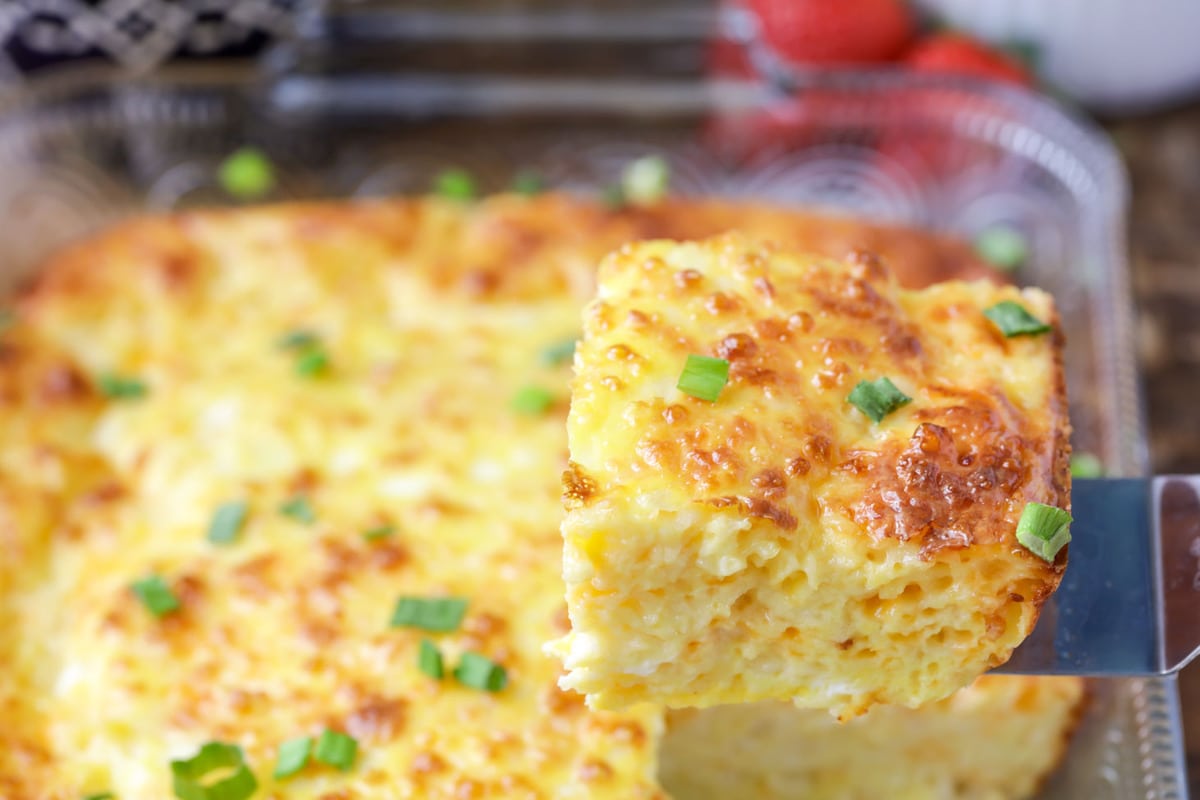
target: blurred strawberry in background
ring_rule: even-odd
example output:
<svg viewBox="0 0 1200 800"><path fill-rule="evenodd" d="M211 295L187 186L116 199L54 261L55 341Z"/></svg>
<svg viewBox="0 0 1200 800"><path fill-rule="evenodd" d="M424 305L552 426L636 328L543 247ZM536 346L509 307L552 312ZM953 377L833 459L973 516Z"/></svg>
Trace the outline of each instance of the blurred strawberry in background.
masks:
<svg viewBox="0 0 1200 800"><path fill-rule="evenodd" d="M793 63L826 65L873 63L891 60L899 56L914 34L915 20L907 5L899 0L749 0L747 6L758 18L763 38L781 58Z"/></svg>
<svg viewBox="0 0 1200 800"><path fill-rule="evenodd" d="M965 75L1029 86L1033 84L1032 76L1017 60L982 43L962 33L951 32L931 35L916 43L904 56L902 62L904 66L918 71Z"/></svg>
<svg viewBox="0 0 1200 800"><path fill-rule="evenodd" d="M765 62L736 61L731 56L713 63L727 75L751 76L757 66L775 74L856 65L950 75L1030 87L1037 83L1034 74L1015 57L966 33L930 26L930 19L902 0L726 0L733 8L749 12L755 19L758 38L765 46ZM944 134L944 116L980 109L965 109L963 103L990 104L987 94L969 99L935 85L917 85L897 91L885 102L876 96L870 109L853 110L842 98L830 98L809 87L765 109L721 118L711 127L712 138L742 157L769 163L775 155L803 148L820 149L836 125L836 116L857 112L911 119L911 126L895 128L878 140L855 142L853 146L875 150L876 167L903 186L948 185L962 177L969 180L971 169L989 168L997 152ZM836 147L845 148L847 143L838 139Z"/></svg>
<svg viewBox="0 0 1200 800"><path fill-rule="evenodd" d="M1033 76L1019 61L971 36L959 31L922 33L918 17L903 0L744 0L744 5L756 18L760 37L778 60L794 66L879 65L890 63L918 71L965 75L1029 86L1034 84Z"/></svg>

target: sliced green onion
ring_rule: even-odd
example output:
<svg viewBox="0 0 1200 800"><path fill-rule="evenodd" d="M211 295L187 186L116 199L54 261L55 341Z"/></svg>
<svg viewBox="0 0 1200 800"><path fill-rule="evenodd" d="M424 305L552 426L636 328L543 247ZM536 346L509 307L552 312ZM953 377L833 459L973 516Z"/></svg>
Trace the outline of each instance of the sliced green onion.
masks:
<svg viewBox="0 0 1200 800"><path fill-rule="evenodd" d="M280 348L288 350L305 350L319 346L321 342L320 336L316 332L306 329L297 329L287 333L280 338L277 343Z"/></svg>
<svg viewBox="0 0 1200 800"><path fill-rule="evenodd" d="M1004 336L1009 338L1017 336L1041 334L1052 330L1051 326L1036 318L1021 305L1012 301L1003 301L984 310L984 314L1001 332Z"/></svg>
<svg viewBox="0 0 1200 800"><path fill-rule="evenodd" d="M875 422L879 422L886 416L907 403L911 402L912 398L906 395L885 376L873 381L860 381L848 396L847 400Z"/></svg>
<svg viewBox="0 0 1200 800"><path fill-rule="evenodd" d="M315 759L320 762L334 767L342 771L348 771L353 767L357 754L357 741L352 737L346 734L326 729L318 740L313 754Z"/></svg>
<svg viewBox="0 0 1200 800"><path fill-rule="evenodd" d="M459 683L472 688L490 692L499 692L507 686L507 674L504 668L482 655L472 652L466 652L462 656L454 671L454 676Z"/></svg>
<svg viewBox="0 0 1200 800"><path fill-rule="evenodd" d="M532 416L540 415L546 412L554 403L554 396L550 391L538 386L525 386L518 390L511 399L510 406L514 412Z"/></svg>
<svg viewBox="0 0 1200 800"><path fill-rule="evenodd" d="M601 198L602 204L607 208L614 211L622 209L626 206L627 200L624 189L618 184L607 185L602 191Z"/></svg>
<svg viewBox="0 0 1200 800"><path fill-rule="evenodd" d="M548 366L560 365L572 361L578 342L578 337L572 337L547 346L541 351L540 358L541 362Z"/></svg>
<svg viewBox="0 0 1200 800"><path fill-rule="evenodd" d="M434 643L427 639L422 639L419 646L418 655L418 668L424 674L436 680L442 679L444 675L443 656Z"/></svg>
<svg viewBox="0 0 1200 800"><path fill-rule="evenodd" d="M544 182L540 174L532 171L521 171L514 176L512 183L512 191L517 194L529 197L534 196L540 193L544 190Z"/></svg>
<svg viewBox="0 0 1200 800"><path fill-rule="evenodd" d="M627 166L622 176L621 188L626 199L637 204L649 204L662 199L667 193L670 177L670 168L666 160L658 156L645 156L634 161Z"/></svg>
<svg viewBox="0 0 1200 800"><path fill-rule="evenodd" d="M237 540L247 515L248 505L245 501L232 501L223 504L217 508L211 520L207 535L208 541L215 544L229 544Z"/></svg>
<svg viewBox="0 0 1200 800"><path fill-rule="evenodd" d="M330 361L329 357L323 346L320 336L316 332L306 329L296 329L282 336L277 342L278 346L282 349L293 351L297 354L294 369L298 375L311 378L319 376L328 370Z"/></svg>
<svg viewBox="0 0 1200 800"><path fill-rule="evenodd" d="M1102 461L1092 453L1082 452L1073 454L1070 460L1070 468L1072 476L1078 478L1096 478L1104 476L1104 467Z"/></svg>
<svg viewBox="0 0 1200 800"><path fill-rule="evenodd" d="M15 324L16 318L15 314L11 311L6 309L0 309L0 333L2 333Z"/></svg>
<svg viewBox="0 0 1200 800"><path fill-rule="evenodd" d="M146 395L148 391L147 385L138 379L120 376L114 373L103 373L97 377L97 385L103 395L111 399L122 400L138 399Z"/></svg>
<svg viewBox="0 0 1200 800"><path fill-rule="evenodd" d="M88 795L83 798L83 800L115 800L116 796L110 792L103 792L101 793Z"/></svg>
<svg viewBox="0 0 1200 800"><path fill-rule="evenodd" d="M436 193L444 198L462 201L472 200L476 194L476 188L474 180L468 172L462 169L455 168L443 171L436 176L434 186Z"/></svg>
<svg viewBox="0 0 1200 800"><path fill-rule="evenodd" d="M312 737L298 737L284 742L279 746L273 775L277 780L289 777L297 773L307 765L312 747Z"/></svg>
<svg viewBox="0 0 1200 800"><path fill-rule="evenodd" d="M388 524L383 524L365 530L362 534L363 538L368 541L374 541L389 537L395 533L395 526Z"/></svg>
<svg viewBox="0 0 1200 800"><path fill-rule="evenodd" d="M307 497L301 494L296 494L284 501L279 507L280 513L304 524L313 524L316 520L316 515Z"/></svg>
<svg viewBox="0 0 1200 800"><path fill-rule="evenodd" d="M984 230L978 236L975 242L975 248L979 255L997 268L1007 272L1015 271L1025 263L1028 257L1028 246L1024 236L1014 228L1004 225L997 225Z"/></svg>
<svg viewBox="0 0 1200 800"><path fill-rule="evenodd" d="M250 147L243 147L228 156L219 167L218 174L219 183L228 194L236 198L246 200L256 199L267 195L274 187L276 181L274 167L261 150Z"/></svg>
<svg viewBox="0 0 1200 800"><path fill-rule="evenodd" d="M254 794L258 786L257 781L245 762L241 749L234 745L217 742L206 743L191 759L174 761L170 764L175 795L182 800L246 800Z"/></svg>
<svg viewBox="0 0 1200 800"><path fill-rule="evenodd" d="M134 582L131 587L148 611L157 617L161 618L176 611L181 608L181 602L161 576L152 575Z"/></svg>
<svg viewBox="0 0 1200 800"><path fill-rule="evenodd" d="M433 632L451 632L459 627L466 613L468 602L466 598L456 597L441 597L427 598L406 596L399 599L390 622L391 627L411 627Z"/></svg>
<svg viewBox="0 0 1200 800"><path fill-rule="evenodd" d="M725 359L692 354L687 357L684 368L677 382L677 389L693 397L711 402L715 402L728 381L730 362Z"/></svg>
<svg viewBox="0 0 1200 800"><path fill-rule="evenodd" d="M1048 562L1053 563L1058 552L1071 541L1069 527L1073 517L1066 511L1053 506L1039 503L1028 503L1024 509L1017 526L1016 537L1019 543L1036 555Z"/></svg>
<svg viewBox="0 0 1200 800"><path fill-rule="evenodd" d="M297 357L294 367L296 373L303 377L317 377L325 373L329 367L329 357L323 349L313 348L303 352Z"/></svg>

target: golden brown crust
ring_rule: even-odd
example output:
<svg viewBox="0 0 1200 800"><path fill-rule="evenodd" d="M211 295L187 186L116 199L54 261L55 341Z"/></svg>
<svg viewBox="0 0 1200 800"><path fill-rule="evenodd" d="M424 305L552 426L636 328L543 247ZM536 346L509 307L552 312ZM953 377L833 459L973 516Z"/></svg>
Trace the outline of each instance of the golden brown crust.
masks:
<svg viewBox="0 0 1200 800"><path fill-rule="evenodd" d="M944 550L965 549L973 545L1011 541L1021 509L1008 507L1007 499L1021 494L1035 473L1057 475L1057 462L1060 457L1057 430L1046 431L1057 442L1048 446L1037 439L1042 422L1035 429L1023 422L1001 396L936 387L937 393L952 397L957 404L913 413L918 425L907 443L896 442L880 453L870 453L860 460L851 452L842 467L869 478L869 488L853 507L853 516L871 535L919 542L923 559ZM1042 502L1066 508L1070 499L1065 488L1052 477L1053 494ZM1054 569L1060 573L1066 561L1065 551Z"/></svg>
<svg viewBox="0 0 1200 800"><path fill-rule="evenodd" d="M562 474L564 505L568 508L580 507L586 505L595 494L596 490L595 482L590 478L573 462L569 462L568 467Z"/></svg>
<svg viewBox="0 0 1200 800"><path fill-rule="evenodd" d="M930 337L898 303L889 287L890 275L878 258L858 251L845 271L811 267L809 279L792 278L782 299L773 288L760 310L750 308L751 298L711 287L697 272L686 280L675 279L667 295L647 288L641 298L648 305L665 301L725 320L723 332L706 341L669 324L656 309L595 307L593 321L603 331L629 330L632 338L660 333L682 343L676 347L729 360L729 391L742 387L797 401L794 414L780 423L759 408L711 414L712 404L685 395L662 407L660 418L647 418L635 451L641 465L658 473L678 473L705 502L717 507L737 505L750 514L783 522L794 517L785 506L773 506L757 493L763 475L806 475L814 466L870 479L870 486L853 505L852 516L875 536L917 541L927 553L1011 539L1021 507L995 512L1028 487L1049 503L1065 507L1069 499L1069 434L1061 360L1062 332L1053 319L1051 392L1037 415L1013 404L998 384L964 389L937 375L938 348L922 341ZM912 411L913 433L878 448L832 450L830 417L804 411L812 388L841 397L870 369L908 378L928 394ZM988 358L1009 358L1013 347L973 308L952 295L946 302L932 301L920 313L939 318L975 314L974 332ZM613 365L612 385L623 387L617 365L649 368L649 356L626 344L606 345L604 360ZM574 462L565 481L572 500L596 494L595 482ZM826 320L824 332L842 324L842 334L812 334L813 313ZM759 421L783 425L765 449ZM640 267L648 277L667 268L652 255ZM763 271L762 255L739 256L745 269ZM794 437L801 445L782 462L773 461ZM768 282L762 275L749 282L753 292ZM806 299L816 312L797 308ZM1053 489L1047 496L1040 491L1043 481Z"/></svg>
<svg viewBox="0 0 1200 800"><path fill-rule="evenodd" d="M866 264L888 262L902 286L917 287L948 279L996 278L967 245L950 238L924 232L758 204L710 199L671 198L655 205L615 209L564 195L548 194L533 198L496 197L474 206L423 199L402 199L351 204L299 203L260 209L190 211L156 217L143 217L109 229L58 254L53 269L40 271L24 291L28 303L47 295L82 297L98 291L114 292L130 269L168 295L198 291L213 273L212 250L192 235L197 227L214 222L250 220L256 215L288 215L287 231L318 258L352 241L368 241L382 252L423 257L405 266L425 271L439 293L477 301L540 296L550 291L586 297L592 286L575 287L574 281L587 280L600 257L630 241L661 238L700 239L737 229L756 239L832 257L850 256Z"/></svg>
<svg viewBox="0 0 1200 800"><path fill-rule="evenodd" d="M624 247L602 264L597 298L587 310L568 424L574 475L588 476L587 504L572 493L564 526L568 599L575 630L556 645L568 669L565 685L586 692L596 708L615 708L642 700L685 706L786 698L852 715L886 701L911 705L943 696L1004 660L1030 631L1042 605L1061 580L1066 553L1049 564L1016 541L1017 524L1028 502L1067 506L1070 477L1064 466L1067 424L1057 317L1048 294L981 282L940 284L916 293L899 288L880 259L861 252L842 262L729 234L697 242L652 241ZM693 396L675 384L692 354L727 360L728 378L715 400ZM1015 301L1054 326L1056 334L1005 339L984 312L1000 301ZM909 398L876 421L849 399L856 385L887 378Z"/></svg>

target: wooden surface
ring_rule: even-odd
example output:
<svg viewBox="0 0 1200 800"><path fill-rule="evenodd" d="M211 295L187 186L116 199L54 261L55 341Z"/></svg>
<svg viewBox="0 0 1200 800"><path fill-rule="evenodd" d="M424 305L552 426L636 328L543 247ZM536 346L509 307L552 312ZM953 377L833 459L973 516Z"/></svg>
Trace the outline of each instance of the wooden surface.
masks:
<svg viewBox="0 0 1200 800"><path fill-rule="evenodd" d="M1139 313L1139 345L1146 391L1152 462L1156 472L1200 472L1200 341L1200 103L1178 111L1108 125L1126 161L1134 189L1130 229L1134 290ZM1200 663L1194 664L1181 675L1186 747L1189 762L1191 794L1200 800Z"/></svg>

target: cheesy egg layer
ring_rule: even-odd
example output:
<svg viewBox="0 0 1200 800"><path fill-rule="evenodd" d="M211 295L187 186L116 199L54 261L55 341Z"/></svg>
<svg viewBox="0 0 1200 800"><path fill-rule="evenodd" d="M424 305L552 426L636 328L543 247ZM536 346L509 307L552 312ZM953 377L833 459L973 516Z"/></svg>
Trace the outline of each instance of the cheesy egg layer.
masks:
<svg viewBox="0 0 1200 800"><path fill-rule="evenodd" d="M562 599L559 477L567 463L568 354L601 257L627 241L649 237L702 238L732 228L831 256L866 247L891 257L906 285L985 271L965 247L923 235L751 205L685 200L616 209L554 194L459 203L434 198L194 212L132 220L73 246L48 261L35 283L0 310L0 400L0 799L72 800L109 791L120 800L172 798L170 765L215 740L239 745L260 786L255 798L546 798L664 798L655 775L664 715L648 706L615 713L588 710L578 694L558 689L559 666L540 652L543 642L568 630ZM272 777L282 742L327 730L355 737L359 753L346 773L313 760L291 777ZM399 597L462 597L466 615L452 631L434 632L389 625ZM502 666L508 682L497 692L462 684L452 673L468 651ZM151 576L160 580L180 606L158 617L132 587ZM244 505L245 517L225 542L208 539L219 509ZM442 653L445 675L435 680L419 665L422 639ZM1049 704L1037 724L1065 730ZM693 790L671 778L679 799Z"/></svg>
<svg viewBox="0 0 1200 800"><path fill-rule="evenodd" d="M1068 431L1058 318L1048 294L981 282L948 282L918 291L902 290L877 258L860 255L841 261L778 249L733 234L697 243L650 242L626 246L602 264L596 298L585 313L568 425L572 467L565 473L564 570L572 631L554 646L568 671L561 686L585 693L593 708L619 708L642 700L684 707L783 699L853 717L879 702L911 706L944 697L1005 660L1030 631L1065 567L1065 550L1050 564L1017 543L1016 527L1027 503L1069 507ZM714 403L676 388L690 354L725 360L729 379ZM876 423L847 400L857 383L888 378L911 400ZM1047 334L1006 338L982 312L1000 301L1013 301L1053 327Z"/></svg>
<svg viewBox="0 0 1200 800"><path fill-rule="evenodd" d="M563 632L557 477L565 465L566 365L541 358L543 350L577 335L579 306L597 253L525 241L543 234L530 203L500 199L476 211L449 201L201 212L129 222L58 255L17 303L17 320L0 338L0 552L0 718L0 796L8 800L71 800L107 790L122 800L171 798L171 764L213 741L239 744L266 798L661 798L653 773L662 717L654 709L599 715L556 687L558 666L539 652L544 641ZM314 761L293 777L271 776L281 743L329 729L357 739L357 760L347 773ZM464 620L446 633L389 626L399 597L466 599ZM505 669L507 685L493 692L456 681L452 671L470 651ZM148 577L158 577L179 602L179 609L157 617L132 587ZM232 541L214 544L207 535L218 508L244 502L246 518ZM509 400L528 385L547 391L547 404L535 413L515 411ZM445 676L434 680L418 666L422 638L443 655ZM526 260L510 260L509 247L525 247Z"/></svg>
<svg viewBox="0 0 1200 800"><path fill-rule="evenodd" d="M821 711L797 708L787 703L760 703L677 710L667 715L670 731L660 751L660 778L673 796L693 800L752 798L759 800L1001 800L1033 796L1065 751L1085 694L1078 678L988 676L948 697L913 710L897 706L876 706L865 715L840 724Z"/></svg>

